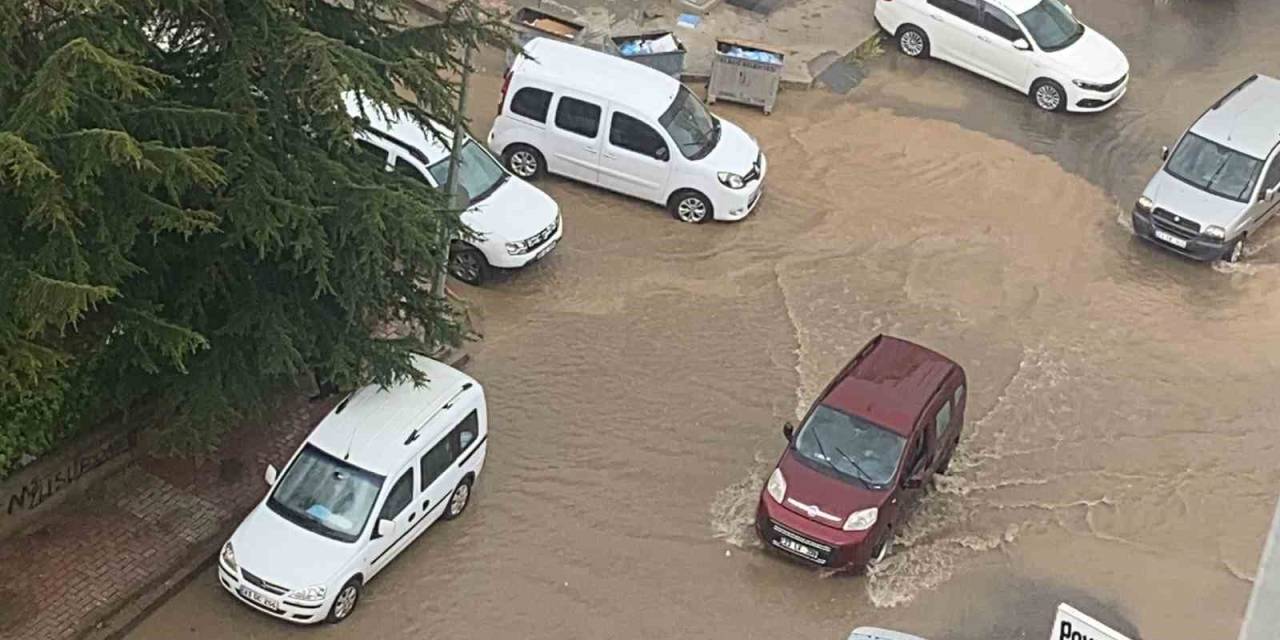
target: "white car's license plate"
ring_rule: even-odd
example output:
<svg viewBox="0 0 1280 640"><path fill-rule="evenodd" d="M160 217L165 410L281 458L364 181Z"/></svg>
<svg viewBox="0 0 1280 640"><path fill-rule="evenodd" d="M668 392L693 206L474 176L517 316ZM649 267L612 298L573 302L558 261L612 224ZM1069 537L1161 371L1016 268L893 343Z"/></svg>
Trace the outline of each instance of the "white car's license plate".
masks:
<svg viewBox="0 0 1280 640"><path fill-rule="evenodd" d="M1157 229L1154 232L1155 237L1160 240L1177 247L1185 249L1187 246L1187 241L1172 234Z"/></svg>
<svg viewBox="0 0 1280 640"><path fill-rule="evenodd" d="M274 600L266 597L246 587L240 586L240 594L247 599L273 611L279 611L279 604Z"/></svg>
<svg viewBox="0 0 1280 640"><path fill-rule="evenodd" d="M777 539L777 544L783 548L812 559L817 559L819 555L817 550L805 545L785 537L781 537Z"/></svg>
<svg viewBox="0 0 1280 640"><path fill-rule="evenodd" d="M555 247L558 241L552 241L545 247L536 254L533 260L535 261L540 260L550 253Z"/></svg>

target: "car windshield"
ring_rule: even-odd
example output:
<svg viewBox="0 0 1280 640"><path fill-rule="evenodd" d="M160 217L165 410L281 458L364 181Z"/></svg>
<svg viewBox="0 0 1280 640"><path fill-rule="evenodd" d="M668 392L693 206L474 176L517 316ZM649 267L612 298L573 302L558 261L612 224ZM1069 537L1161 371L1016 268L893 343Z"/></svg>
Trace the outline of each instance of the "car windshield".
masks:
<svg viewBox="0 0 1280 640"><path fill-rule="evenodd" d="M884 487L892 481L905 446L905 438L862 419L823 405L818 405L795 439L795 451L801 457L847 478L855 479L871 488Z"/></svg>
<svg viewBox="0 0 1280 640"><path fill-rule="evenodd" d="M1040 48L1045 51L1055 51L1068 47L1079 39L1085 32L1084 26L1080 24L1060 0L1042 0L1034 7L1018 16Z"/></svg>
<svg viewBox="0 0 1280 640"><path fill-rule="evenodd" d="M1165 167L1167 172L1185 182L1205 191L1240 202L1247 202L1261 171L1262 161L1220 145L1195 134L1188 133L1171 156Z"/></svg>
<svg viewBox="0 0 1280 640"><path fill-rule="evenodd" d="M716 146L720 136L720 123L686 87L681 86L674 100L659 121L675 143L682 155L689 159L694 160L704 157Z"/></svg>
<svg viewBox="0 0 1280 640"><path fill-rule="evenodd" d="M470 199L470 203L478 202L489 196L507 179L508 175L497 161L482 147L472 139L468 138L459 152L459 184ZM449 156L428 167L434 180L443 188L447 183L449 171Z"/></svg>
<svg viewBox="0 0 1280 640"><path fill-rule="evenodd" d="M351 465L307 444L277 484L267 504L276 513L307 529L325 536L346 542L353 542L359 538L384 481L383 477Z"/></svg>

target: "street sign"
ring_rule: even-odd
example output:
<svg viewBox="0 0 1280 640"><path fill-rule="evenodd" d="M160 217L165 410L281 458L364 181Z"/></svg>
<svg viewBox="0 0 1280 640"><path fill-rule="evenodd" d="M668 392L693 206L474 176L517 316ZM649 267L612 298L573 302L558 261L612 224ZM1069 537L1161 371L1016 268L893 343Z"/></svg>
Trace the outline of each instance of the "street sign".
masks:
<svg viewBox="0 0 1280 640"><path fill-rule="evenodd" d="M1125 636L1077 610L1066 603L1061 603L1058 608L1050 635L1050 640L1131 640Z"/></svg>

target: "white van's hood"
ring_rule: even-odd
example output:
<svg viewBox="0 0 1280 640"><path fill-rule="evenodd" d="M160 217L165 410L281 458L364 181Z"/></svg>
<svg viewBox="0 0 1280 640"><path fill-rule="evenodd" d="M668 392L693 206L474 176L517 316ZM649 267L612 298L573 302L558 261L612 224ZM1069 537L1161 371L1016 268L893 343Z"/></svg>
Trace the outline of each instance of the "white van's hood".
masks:
<svg viewBox="0 0 1280 640"><path fill-rule="evenodd" d="M1085 31L1079 40L1064 49L1045 53L1048 59L1062 71L1074 79L1099 84L1115 82L1130 71L1128 59L1121 50L1107 38L1093 29L1085 27Z"/></svg>
<svg viewBox="0 0 1280 640"><path fill-rule="evenodd" d="M230 539L240 569L249 571L259 578L289 589L297 589L326 584L349 562L358 549L358 544L344 543L307 530L276 514L263 502L249 514L236 530Z"/></svg>
<svg viewBox="0 0 1280 640"><path fill-rule="evenodd" d="M699 162L706 162L708 167L718 172L723 171L733 172L740 176L748 174L759 155L760 149L755 140L741 128L728 120L718 119L721 125L720 139L710 154Z"/></svg>
<svg viewBox="0 0 1280 640"><path fill-rule="evenodd" d="M1202 228L1211 225L1216 225L1229 229L1247 205L1230 199L1218 196L1185 183L1161 168L1152 179L1144 191L1144 195L1153 201L1156 206L1177 215L1200 224Z"/></svg>
<svg viewBox="0 0 1280 640"><path fill-rule="evenodd" d="M534 186L515 176L511 176L488 197L462 214L461 220L487 240L506 242L523 240L536 234L554 223L559 212L558 204L549 196Z"/></svg>

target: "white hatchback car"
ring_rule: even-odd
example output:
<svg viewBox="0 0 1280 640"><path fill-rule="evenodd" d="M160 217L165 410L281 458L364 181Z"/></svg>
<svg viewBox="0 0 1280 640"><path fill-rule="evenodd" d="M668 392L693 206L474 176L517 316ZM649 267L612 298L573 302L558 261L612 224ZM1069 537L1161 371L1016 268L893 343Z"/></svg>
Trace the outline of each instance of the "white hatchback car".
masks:
<svg viewBox="0 0 1280 640"><path fill-rule="evenodd" d="M268 466L265 479L272 488L262 502L246 516L219 553L218 578L223 587L246 604L278 618L296 623L338 622L348 617L358 602L362 587L439 518L454 519L463 513L486 457L487 421L485 396L479 383L461 372L423 356L415 356L414 365L428 380L422 388L408 381L385 389L370 384L345 398L320 422L278 476L275 466Z"/></svg>
<svg viewBox="0 0 1280 640"><path fill-rule="evenodd" d="M894 36L902 53L912 57L936 57L994 80L1030 96L1036 106L1047 111L1100 112L1115 104L1126 92L1130 65L1123 52L1104 36L1076 20L1069 6L1057 0L877 0L874 14L880 26Z"/></svg>
<svg viewBox="0 0 1280 640"><path fill-rule="evenodd" d="M500 153L511 172L532 181L547 171L666 206L676 219L694 224L712 220L734 221L746 217L759 202L768 164L755 139L734 124L713 115L694 94L672 77L629 60L539 37L527 44L506 75L498 115L489 134L489 147Z"/></svg>
<svg viewBox="0 0 1280 640"><path fill-rule="evenodd" d="M491 276L494 268L515 269L543 259L554 249L563 234L562 221L557 203L539 189L512 175L478 142L468 136L460 150L459 183L469 197L470 205L460 219L478 235L475 241L456 241L450 252L449 273L458 279L473 285L480 285ZM366 102L362 110L354 92L344 96L349 114L362 123L356 134L357 142L378 160L384 161L387 171L401 172L433 189L443 188L448 178L451 139L446 126L431 122L438 134L424 129L409 119L400 119L385 109Z"/></svg>

